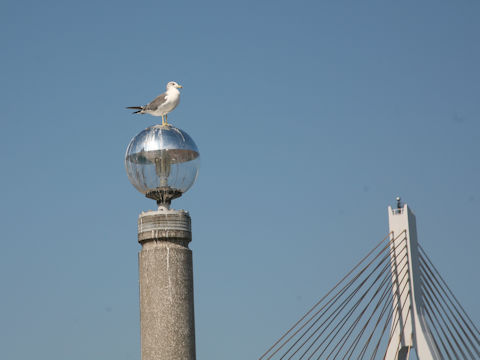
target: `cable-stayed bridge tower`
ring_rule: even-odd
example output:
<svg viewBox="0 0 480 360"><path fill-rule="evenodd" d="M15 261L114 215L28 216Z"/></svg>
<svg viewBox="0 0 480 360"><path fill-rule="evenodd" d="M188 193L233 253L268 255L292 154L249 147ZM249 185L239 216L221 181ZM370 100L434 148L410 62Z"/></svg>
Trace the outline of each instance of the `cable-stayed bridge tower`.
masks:
<svg viewBox="0 0 480 360"><path fill-rule="evenodd" d="M415 216L406 204L401 206L400 202L395 210L388 206L390 236L393 240L390 244L391 269L392 277L392 294L395 302L394 313L399 320L397 326L393 326L391 336L399 342L398 347L394 342L390 342L384 359L407 360L411 348L415 348L421 360L436 360L442 358L432 338L430 330L425 318L424 307L422 293L422 277L420 266ZM408 284L408 291L401 292L404 284ZM407 256L402 256L401 252L405 252Z"/></svg>
<svg viewBox="0 0 480 360"><path fill-rule="evenodd" d="M323 297L258 359L337 359L342 360L359 359L408 360L414 351L419 360L458 360L480 360L480 332L458 301L418 242L415 216L409 207L397 198L397 208L388 207L389 234L379 243Z"/></svg>

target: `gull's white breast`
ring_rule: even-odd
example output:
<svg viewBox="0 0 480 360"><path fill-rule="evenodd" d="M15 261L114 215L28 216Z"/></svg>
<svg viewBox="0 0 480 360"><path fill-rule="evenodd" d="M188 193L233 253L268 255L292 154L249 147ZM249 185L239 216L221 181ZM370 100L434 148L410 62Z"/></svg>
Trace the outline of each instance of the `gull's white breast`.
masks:
<svg viewBox="0 0 480 360"><path fill-rule="evenodd" d="M167 114L176 108L180 101L180 93L178 90L174 89L173 91L167 91L166 94L165 99L166 101L160 105L157 109L151 112L151 115L158 116L163 116Z"/></svg>

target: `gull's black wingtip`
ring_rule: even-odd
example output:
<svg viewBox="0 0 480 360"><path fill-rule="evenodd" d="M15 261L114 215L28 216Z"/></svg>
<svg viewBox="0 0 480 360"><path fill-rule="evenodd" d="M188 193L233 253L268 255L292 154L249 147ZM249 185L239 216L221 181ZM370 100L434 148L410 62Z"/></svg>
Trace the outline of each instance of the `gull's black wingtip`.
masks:
<svg viewBox="0 0 480 360"><path fill-rule="evenodd" d="M140 113L143 109L143 107L138 106L135 106L131 107L126 107L126 109L130 109L139 110L132 113L133 114Z"/></svg>

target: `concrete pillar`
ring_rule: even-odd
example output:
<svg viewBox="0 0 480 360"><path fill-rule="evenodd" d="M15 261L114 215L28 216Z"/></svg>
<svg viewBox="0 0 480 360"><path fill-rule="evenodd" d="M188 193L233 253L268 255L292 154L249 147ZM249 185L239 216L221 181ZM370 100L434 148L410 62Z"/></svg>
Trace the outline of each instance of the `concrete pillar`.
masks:
<svg viewBox="0 0 480 360"><path fill-rule="evenodd" d="M138 240L142 247L139 256L140 319L142 360L195 360L195 339L192 252L188 247L191 237L191 220L188 212L181 210L172 210L161 208L156 211L141 212L138 222Z"/></svg>
<svg viewBox="0 0 480 360"><path fill-rule="evenodd" d="M396 210L388 206L389 227L393 241L391 245L392 277L393 282L392 286L394 299L394 315L393 319L400 319L397 327L392 320L392 340L388 345L385 360L408 360L410 348L415 347L418 358L424 360L434 360L443 359L436 346L425 318L422 300L422 280L419 262L416 222L415 216L406 203L402 207L400 203ZM401 292L405 286L403 294ZM406 252L407 256L403 257Z"/></svg>

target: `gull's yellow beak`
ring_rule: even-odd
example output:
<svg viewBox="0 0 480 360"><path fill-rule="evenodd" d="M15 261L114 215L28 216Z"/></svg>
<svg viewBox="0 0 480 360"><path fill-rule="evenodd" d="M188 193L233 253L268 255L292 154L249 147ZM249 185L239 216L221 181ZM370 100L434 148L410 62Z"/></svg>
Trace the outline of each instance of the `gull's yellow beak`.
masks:
<svg viewBox="0 0 480 360"><path fill-rule="evenodd" d="M178 85L178 88L183 88L183 86L182 85Z"/></svg>

